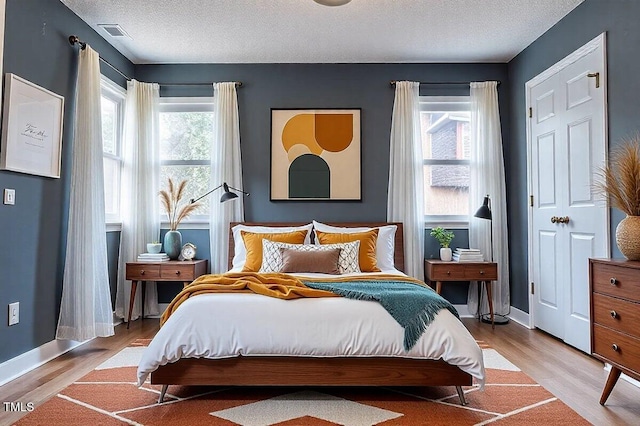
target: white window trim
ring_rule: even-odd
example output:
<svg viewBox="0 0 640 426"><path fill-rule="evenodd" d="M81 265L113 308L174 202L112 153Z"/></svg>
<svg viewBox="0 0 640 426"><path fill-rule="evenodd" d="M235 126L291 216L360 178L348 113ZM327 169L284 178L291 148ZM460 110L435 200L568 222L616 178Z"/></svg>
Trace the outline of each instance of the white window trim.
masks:
<svg viewBox="0 0 640 426"><path fill-rule="evenodd" d="M116 151L116 155L103 152L103 158L105 157L118 160L120 164L120 178L121 180L123 163L122 153L124 133L125 107L126 99L126 89L120 86L105 76L101 74L101 96L104 96L119 104L119 128L120 132L117 136ZM120 215L120 200L118 200L118 216L105 214L106 226L108 232L119 231L122 229L122 221ZM120 198L120 189L118 189L118 198Z"/></svg>
<svg viewBox="0 0 640 426"><path fill-rule="evenodd" d="M470 110L470 96L419 96L420 111L425 112L440 111L444 110L450 112L462 111L467 112ZM468 216L462 215L424 215L425 228L431 228L435 226L439 226L454 229L466 229L469 225L469 220ZM422 165L470 165L470 160L458 159L445 160L441 159L425 159Z"/></svg>
<svg viewBox="0 0 640 426"><path fill-rule="evenodd" d="M193 112L214 111L214 97L161 97L159 103L159 112ZM209 215L193 215L181 221L179 229L209 229L210 225ZM164 161L160 160L160 166L165 165L210 165L210 160L172 160ZM169 229L169 223L166 219L166 213L161 212L161 229Z"/></svg>

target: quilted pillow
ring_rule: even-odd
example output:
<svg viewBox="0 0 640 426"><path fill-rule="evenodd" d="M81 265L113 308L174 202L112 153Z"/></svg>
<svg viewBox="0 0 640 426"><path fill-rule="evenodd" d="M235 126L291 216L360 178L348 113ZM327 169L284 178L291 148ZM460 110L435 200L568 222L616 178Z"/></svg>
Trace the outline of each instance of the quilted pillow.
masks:
<svg viewBox="0 0 640 426"><path fill-rule="evenodd" d="M262 239L263 249L263 257L261 266L259 272L263 273L274 272L282 272L283 268L283 258L281 249L291 249L304 252L313 252L340 249L340 254L338 258L338 269L340 274L353 273L357 273L361 272L358 265L358 260L360 241L356 241L345 243L321 245L293 244L273 241Z"/></svg>
<svg viewBox="0 0 640 426"><path fill-rule="evenodd" d="M381 270L377 267L376 252L376 246L379 229L373 229L367 232L351 233L328 233L316 231L317 241L323 245L356 241L360 241L359 258L359 267L362 272L380 272Z"/></svg>
<svg viewBox="0 0 640 426"><path fill-rule="evenodd" d="M306 273L304 272L331 274L340 274L338 266L338 262L341 249L337 249L318 251L312 252L286 248L279 248L282 254L283 262L282 272L289 273Z"/></svg>

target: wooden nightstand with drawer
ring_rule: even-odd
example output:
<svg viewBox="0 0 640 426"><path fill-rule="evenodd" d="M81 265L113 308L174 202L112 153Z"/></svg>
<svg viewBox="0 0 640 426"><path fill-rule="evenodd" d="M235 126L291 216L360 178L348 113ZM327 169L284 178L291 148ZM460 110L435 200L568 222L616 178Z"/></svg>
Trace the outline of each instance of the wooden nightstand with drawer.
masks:
<svg viewBox="0 0 640 426"><path fill-rule="evenodd" d="M143 282L142 293L142 319L144 316L144 292L147 281L165 282L172 281L182 282L185 286L200 276L207 272L207 259L187 261L143 262L126 262L126 279L132 281L129 311L127 325L128 329L135 300L138 281Z"/></svg>
<svg viewBox="0 0 640 426"><path fill-rule="evenodd" d="M591 302L591 351L594 356L604 362L609 363L612 367L600 399L600 404L604 405L619 377L622 372L636 379L640 379L640 310L640 262L634 261L603 259L590 259L589 268Z"/></svg>

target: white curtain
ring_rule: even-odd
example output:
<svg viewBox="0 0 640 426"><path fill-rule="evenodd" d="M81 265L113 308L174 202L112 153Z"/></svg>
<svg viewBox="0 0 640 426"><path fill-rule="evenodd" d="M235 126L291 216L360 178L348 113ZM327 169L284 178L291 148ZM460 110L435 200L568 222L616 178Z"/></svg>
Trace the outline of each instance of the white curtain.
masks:
<svg viewBox="0 0 640 426"><path fill-rule="evenodd" d="M232 187L243 189L238 107L236 87L234 82L214 83L214 113L213 136L211 155L211 189L225 182ZM243 195L239 194L239 198L220 204L221 189L209 195L210 209L210 231L211 273L222 273L228 270L228 257L229 225L231 221L244 221Z"/></svg>
<svg viewBox="0 0 640 426"><path fill-rule="evenodd" d="M71 182L70 201L62 295L60 313L56 335L56 339L68 339L82 341L97 337L112 336L114 331L108 272L105 215L101 107L99 55L87 45L79 54L74 127L74 144L72 148Z"/></svg>
<svg viewBox="0 0 640 426"><path fill-rule="evenodd" d="M404 222L405 270L407 275L420 279L424 279L424 203L423 162L420 121L419 92L419 83L415 82L402 81L396 83L390 142L390 162L387 209L387 221Z"/></svg>
<svg viewBox="0 0 640 426"><path fill-rule="evenodd" d="M471 141L471 156L469 201L470 205L469 234L470 247L481 249L487 259L498 263L498 281L492 283L492 294L494 313L508 315L510 308L508 248L505 177L497 87L497 81L487 82L471 82L470 87L471 113L470 123ZM490 195L492 220L480 219L473 216L482 203L486 195ZM477 314L478 302L478 290L477 283L471 283L468 295L468 308L471 314ZM481 297L481 314L489 313L485 292ZM493 252L491 252L491 240L493 240Z"/></svg>
<svg viewBox="0 0 640 426"><path fill-rule="evenodd" d="M125 112L125 131L122 156L123 160L121 191L121 207L122 223L118 267L118 282L116 296L116 316L127 319L130 300L131 282L125 279L126 262L135 261L139 254L146 252L146 244L160 239L159 201L158 195L159 189L159 85L154 83L145 83L132 80L128 82ZM146 282L144 315L159 315L156 282ZM138 286L131 318L138 318L141 314L141 286Z"/></svg>

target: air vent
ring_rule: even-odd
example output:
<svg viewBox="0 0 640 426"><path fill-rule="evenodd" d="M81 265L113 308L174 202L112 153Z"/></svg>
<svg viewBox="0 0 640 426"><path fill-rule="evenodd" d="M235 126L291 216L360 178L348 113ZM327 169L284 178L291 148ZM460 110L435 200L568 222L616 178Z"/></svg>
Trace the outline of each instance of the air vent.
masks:
<svg viewBox="0 0 640 426"><path fill-rule="evenodd" d="M111 36L114 37L124 37L131 38L127 32L118 24L98 24L98 27L102 28L105 31Z"/></svg>

